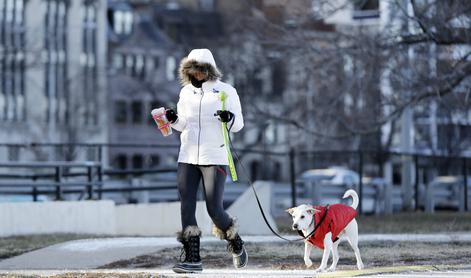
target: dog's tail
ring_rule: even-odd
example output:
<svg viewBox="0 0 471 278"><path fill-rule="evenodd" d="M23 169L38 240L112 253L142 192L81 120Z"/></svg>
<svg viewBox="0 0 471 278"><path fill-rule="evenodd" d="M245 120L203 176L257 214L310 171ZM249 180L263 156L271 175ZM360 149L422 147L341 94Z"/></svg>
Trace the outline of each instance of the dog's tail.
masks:
<svg viewBox="0 0 471 278"><path fill-rule="evenodd" d="M346 191L343 197L344 199L350 197L352 197L353 201L351 205L352 208L356 209L358 206L359 202L359 198L355 190L351 189L350 189Z"/></svg>

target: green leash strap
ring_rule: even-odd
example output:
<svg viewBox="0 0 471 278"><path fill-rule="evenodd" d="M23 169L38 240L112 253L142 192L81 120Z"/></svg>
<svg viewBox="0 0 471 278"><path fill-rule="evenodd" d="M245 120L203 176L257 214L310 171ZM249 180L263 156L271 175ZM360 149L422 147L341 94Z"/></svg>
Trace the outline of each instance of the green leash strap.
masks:
<svg viewBox="0 0 471 278"><path fill-rule="evenodd" d="M229 166L231 177L234 182L238 180L237 174L232 154L230 148L229 140L229 136L227 127L227 123L222 122L222 125L224 141L225 146L226 146L229 164ZM224 111L225 109L225 105L227 97L226 93L222 91L220 93L220 97L222 105L222 109L220 110Z"/></svg>

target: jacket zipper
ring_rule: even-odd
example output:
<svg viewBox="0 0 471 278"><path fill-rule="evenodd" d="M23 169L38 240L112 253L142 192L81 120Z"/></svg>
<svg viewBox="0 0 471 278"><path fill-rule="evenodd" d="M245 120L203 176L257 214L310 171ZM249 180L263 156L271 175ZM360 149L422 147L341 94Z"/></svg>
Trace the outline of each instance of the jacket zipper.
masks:
<svg viewBox="0 0 471 278"><path fill-rule="evenodd" d="M199 159L200 145L201 127L201 113L202 101L204 94L203 88L201 86L201 90L202 94L200 99L199 108L199 123L198 136L198 140L197 157L197 165L199 165Z"/></svg>

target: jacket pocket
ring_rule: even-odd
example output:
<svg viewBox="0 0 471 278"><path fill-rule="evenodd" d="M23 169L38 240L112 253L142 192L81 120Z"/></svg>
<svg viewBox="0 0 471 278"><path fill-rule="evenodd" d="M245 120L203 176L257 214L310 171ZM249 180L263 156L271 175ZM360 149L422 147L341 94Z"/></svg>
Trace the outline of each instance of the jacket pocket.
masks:
<svg viewBox="0 0 471 278"><path fill-rule="evenodd" d="M217 128L215 127L204 132L204 136L201 141L201 144L211 148L220 148L224 147L224 139L222 133L222 127Z"/></svg>

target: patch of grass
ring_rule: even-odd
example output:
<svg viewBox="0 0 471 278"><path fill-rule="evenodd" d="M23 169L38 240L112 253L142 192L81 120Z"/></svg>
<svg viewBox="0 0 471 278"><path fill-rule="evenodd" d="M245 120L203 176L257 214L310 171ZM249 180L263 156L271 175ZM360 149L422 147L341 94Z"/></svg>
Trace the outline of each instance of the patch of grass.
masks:
<svg viewBox="0 0 471 278"><path fill-rule="evenodd" d="M72 240L83 239L93 237L89 235L73 234L53 234L51 235L30 235L20 236L6 237L0 238L0 259L4 259L22 254L23 253L31 251L45 247L55 244Z"/></svg>
<svg viewBox="0 0 471 278"><path fill-rule="evenodd" d="M378 242L376 243L360 244L361 255L366 267L394 266L415 265L444 264L456 265L463 264L469 264L469 258L471 254L471 243L441 243L387 242ZM246 248L249 254L249 263L248 268L255 269L305 269L303 258L304 248L304 243L279 243L275 244L261 243L247 243ZM167 248L157 252L127 260L119 261L100 267L104 269L123 268L127 269L144 268L165 268L169 269L178 261L180 254L180 248ZM211 268L233 268L231 255L227 253L223 244L210 243L202 245L201 254L204 267ZM339 247L340 260L338 266L338 270L356 269L356 260L353 252L348 243L342 242ZM313 262L313 269L319 266L322 256L322 251L315 248L310 256Z"/></svg>
<svg viewBox="0 0 471 278"><path fill-rule="evenodd" d="M359 227L359 232L362 233L442 233L471 231L471 214L467 213L449 212L439 212L432 214L421 212L416 212L414 213L400 213L392 215L374 216L362 216L358 217Z"/></svg>
<svg viewBox="0 0 471 278"><path fill-rule="evenodd" d="M412 212L410 213L399 213L391 215L363 215L356 217L359 224L359 232L362 233L434 233L471 231L471 213L447 212L439 212L432 214L421 212ZM295 233L291 229L291 219L288 215L277 218L276 221L281 232L289 234Z"/></svg>

